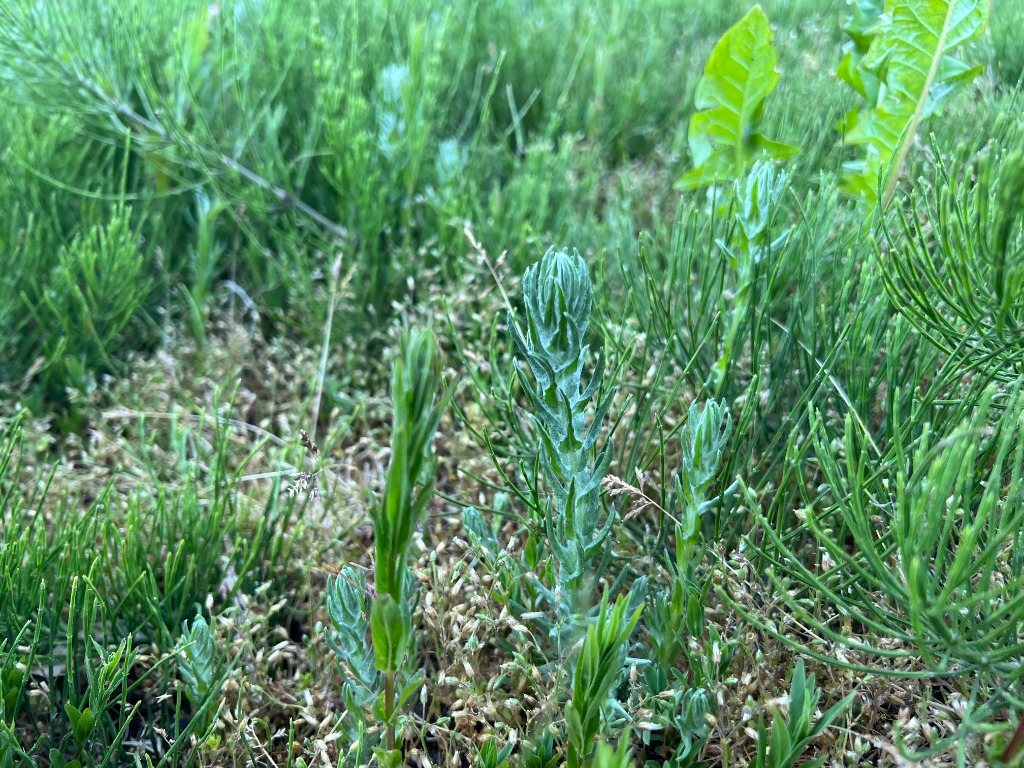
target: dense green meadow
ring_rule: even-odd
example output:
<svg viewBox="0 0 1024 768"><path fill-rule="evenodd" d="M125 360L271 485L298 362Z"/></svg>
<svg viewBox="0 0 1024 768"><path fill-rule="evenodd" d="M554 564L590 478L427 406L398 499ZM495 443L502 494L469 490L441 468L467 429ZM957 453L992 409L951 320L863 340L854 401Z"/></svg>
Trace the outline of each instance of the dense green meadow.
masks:
<svg viewBox="0 0 1024 768"><path fill-rule="evenodd" d="M1024 1L1012 0L571 0L0 0L0 767L182 766L711 767L1022 765L1024 745Z"/></svg>

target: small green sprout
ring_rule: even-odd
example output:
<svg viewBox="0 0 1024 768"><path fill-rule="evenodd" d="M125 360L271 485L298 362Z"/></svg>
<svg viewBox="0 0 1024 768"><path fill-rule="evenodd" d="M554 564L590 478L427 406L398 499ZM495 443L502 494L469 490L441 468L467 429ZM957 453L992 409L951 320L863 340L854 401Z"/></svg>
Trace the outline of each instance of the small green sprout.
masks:
<svg viewBox="0 0 1024 768"><path fill-rule="evenodd" d="M183 623L183 633L179 643L179 669L186 686L186 696L199 713L212 690L217 662L216 645L213 630L201 615L197 614L190 627L187 621ZM200 716L200 726L208 725L208 715Z"/></svg>
<svg viewBox="0 0 1024 768"><path fill-rule="evenodd" d="M572 698L565 712L568 732L567 768L579 768L586 763L595 748L595 740L601 728L602 713L613 687L624 671L628 640L639 620L643 607L641 603L627 615L633 603L633 593L619 597L609 610L607 589L599 609L596 622L589 626L576 665L573 678Z"/></svg>
<svg viewBox="0 0 1024 768"><path fill-rule="evenodd" d="M415 533L434 491L434 465L430 446L450 393L441 394L441 373L433 333L407 328L400 338L400 353L394 364L392 380L393 416L391 446L392 455L382 498L374 502L370 511L375 533L375 596L369 601L364 575L349 566L327 584L327 606L333 631L325 633L327 644L335 653L348 678L343 692L350 721L348 725L351 747L348 756L358 761L369 735L366 721L372 718L384 723L384 747L374 750L380 765L398 764L401 759L397 737L399 709L422 683L423 674L407 674L407 660L413 648L412 597L414 583L407 556ZM367 646L368 634L373 644Z"/></svg>
<svg viewBox="0 0 1024 768"><path fill-rule="evenodd" d="M766 731L763 713L758 724L758 746L756 758L752 765L756 768L792 768L805 752L810 743L823 733L852 703L857 692L851 692L818 718L813 719L821 696L821 690L816 687L814 674L806 676L802 657L797 662L792 678L789 699L789 719L785 719L777 709L773 714L770 740ZM826 762L824 756L802 764L811 768L818 768Z"/></svg>

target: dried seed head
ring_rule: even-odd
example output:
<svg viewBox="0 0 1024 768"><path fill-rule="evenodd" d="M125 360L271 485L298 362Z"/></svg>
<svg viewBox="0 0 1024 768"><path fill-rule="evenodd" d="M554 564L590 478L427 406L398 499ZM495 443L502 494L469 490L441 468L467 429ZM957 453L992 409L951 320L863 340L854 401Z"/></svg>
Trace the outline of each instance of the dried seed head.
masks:
<svg viewBox="0 0 1024 768"><path fill-rule="evenodd" d="M315 457L319 457L320 450L316 443L311 440L308 434L304 429L300 429L299 432L301 440L303 445L310 454Z"/></svg>

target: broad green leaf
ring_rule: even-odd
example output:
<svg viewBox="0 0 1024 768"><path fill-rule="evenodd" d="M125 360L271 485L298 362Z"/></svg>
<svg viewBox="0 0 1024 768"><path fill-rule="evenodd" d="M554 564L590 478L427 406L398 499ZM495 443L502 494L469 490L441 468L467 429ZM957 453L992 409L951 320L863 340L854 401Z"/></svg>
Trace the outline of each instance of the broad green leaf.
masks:
<svg viewBox="0 0 1024 768"><path fill-rule="evenodd" d="M396 701L396 707L402 708L423 685L425 678L423 670L419 670L411 680L407 681L402 689L398 694Z"/></svg>
<svg viewBox="0 0 1024 768"><path fill-rule="evenodd" d="M71 723L72 731L76 730L81 717L81 711L73 705L69 703L66 703L64 709Z"/></svg>
<svg viewBox="0 0 1024 768"><path fill-rule="evenodd" d="M24 679L23 674L16 668L12 666L0 674L0 694L5 712L9 714L13 712L15 703L16 703L21 692Z"/></svg>
<svg viewBox="0 0 1024 768"><path fill-rule="evenodd" d="M716 45L705 67L704 74L697 87L695 102L700 111L691 119L688 136L694 167L678 182L681 189L692 189L724 179L739 179L754 161L763 156L780 159L795 155L797 148L768 139L757 131L763 112L763 100L774 88L778 79L771 31L767 17L759 5L749 11L743 19L725 33Z"/></svg>
<svg viewBox="0 0 1024 768"><path fill-rule="evenodd" d="M570 702L570 706L566 708L565 715L568 742L577 754L582 754L585 750L585 732L580 715L576 708L573 706L575 702Z"/></svg>
<svg viewBox="0 0 1024 768"><path fill-rule="evenodd" d="M857 691L851 691L850 693L827 710L814 724L814 726L808 737L808 741L812 740L826 730L831 724L835 720L852 704L857 695Z"/></svg>
<svg viewBox="0 0 1024 768"><path fill-rule="evenodd" d="M593 768L628 768L636 764L631 759L632 752L628 732L619 739L618 749L614 749L602 738L597 744L593 758L587 765Z"/></svg>
<svg viewBox="0 0 1024 768"><path fill-rule="evenodd" d="M74 729L74 735L75 739L80 745L84 745L92 733L96 722L96 716L90 708L85 708L82 712L79 720Z"/></svg>
<svg viewBox="0 0 1024 768"><path fill-rule="evenodd" d="M205 54L209 46L210 40L210 28L208 16L208 7L201 7L199 12L187 25L183 31L182 38L182 45L183 63L190 77L194 79L198 74Z"/></svg>
<svg viewBox="0 0 1024 768"><path fill-rule="evenodd" d="M837 77L850 85L869 103L873 104L877 102L880 81L876 75L863 69L861 64L877 34L877 25L883 10L883 0L849 0L855 7L854 13L842 28L851 39L843 48L844 55L837 72Z"/></svg>
<svg viewBox="0 0 1024 768"><path fill-rule="evenodd" d="M81 746L85 744L92 732L95 725L96 719L95 715L91 709L87 707L81 711L68 702L64 708L72 726L71 730L76 742Z"/></svg>
<svg viewBox="0 0 1024 768"><path fill-rule="evenodd" d="M699 637L703 634L704 624L704 601L699 586L688 582L687 587L686 618L686 623L687 629L692 637Z"/></svg>
<svg viewBox="0 0 1024 768"><path fill-rule="evenodd" d="M411 619L408 615L408 609L404 609L389 593L379 594L372 606L370 624L377 668L384 673L395 673L400 669L402 660L406 651L411 631Z"/></svg>
<svg viewBox="0 0 1024 768"><path fill-rule="evenodd" d="M809 686L805 674L803 659L798 658L792 677L790 696L790 718L791 722L798 722L806 716L805 707L807 687L813 688L813 675Z"/></svg>
<svg viewBox="0 0 1024 768"><path fill-rule="evenodd" d="M792 743L787 724L778 709L773 712L772 729L770 740L770 746L768 754L770 765L780 767L786 764L791 753Z"/></svg>
<svg viewBox="0 0 1024 768"><path fill-rule="evenodd" d="M873 40L859 64L845 60L838 75L870 101L871 109L850 111L844 121L846 143L862 148L859 158L844 165L843 190L874 205L882 186L882 202L887 203L891 196L901 167L920 121L937 112L953 93L971 81L978 70L949 57L949 53L959 45L982 34L987 24L989 9L987 0L887 0L877 26L870 29L855 28L858 34L873 34ZM870 77L878 78L877 95L870 83Z"/></svg>
<svg viewBox="0 0 1024 768"><path fill-rule="evenodd" d="M843 47L844 54L835 76L849 85L869 104L877 105L881 83L877 75L864 69L862 62L878 32L878 23L882 13L884 0L847 0L856 7L854 12L842 29L852 38ZM847 113L840 123L839 128L844 136L853 129L856 124L859 112L855 107Z"/></svg>
<svg viewBox="0 0 1024 768"><path fill-rule="evenodd" d="M13 727L8 725L1 716L0 719L0 768L14 768L14 756L16 751L20 751L18 744L13 733Z"/></svg>
<svg viewBox="0 0 1024 768"><path fill-rule="evenodd" d="M190 81L195 81L199 77L204 57L210 44L210 24L208 7L202 6L193 18L185 22L177 31L175 42L176 55L165 63L165 74L170 82L174 82L183 72Z"/></svg>
<svg viewBox="0 0 1024 768"><path fill-rule="evenodd" d="M757 752L754 765L760 768L767 765L768 737L764 721L764 715L762 712L759 717L757 732L758 736L757 743Z"/></svg>

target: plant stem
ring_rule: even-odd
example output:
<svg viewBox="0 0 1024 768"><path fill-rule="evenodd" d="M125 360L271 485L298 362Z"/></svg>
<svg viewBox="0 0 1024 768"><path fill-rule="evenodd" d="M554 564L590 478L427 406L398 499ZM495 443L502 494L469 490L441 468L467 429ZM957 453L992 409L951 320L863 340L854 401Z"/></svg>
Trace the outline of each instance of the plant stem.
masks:
<svg viewBox="0 0 1024 768"><path fill-rule="evenodd" d="M1013 735L1006 747L1000 761L1006 764L1010 764L1017 756L1020 752L1022 747L1024 747L1024 718L1022 718L1015 730Z"/></svg>
<svg viewBox="0 0 1024 768"><path fill-rule="evenodd" d="M394 673L389 672L385 673L384 684L384 711L386 726L386 740L388 753L392 751L396 748L396 739L394 719L395 706L394 695Z"/></svg>
<svg viewBox="0 0 1024 768"><path fill-rule="evenodd" d="M339 255L336 259L332 268L332 277L330 298L324 330L320 362L318 373L316 391L312 416L312 425L311 440L315 445L326 370L332 328L341 278L341 256Z"/></svg>

